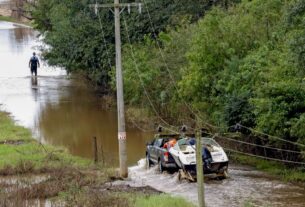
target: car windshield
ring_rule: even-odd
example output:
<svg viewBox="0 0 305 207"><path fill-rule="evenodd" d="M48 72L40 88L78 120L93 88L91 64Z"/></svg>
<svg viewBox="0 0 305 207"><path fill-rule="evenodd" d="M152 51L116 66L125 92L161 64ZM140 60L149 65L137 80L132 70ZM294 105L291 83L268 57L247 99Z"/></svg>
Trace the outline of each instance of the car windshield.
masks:
<svg viewBox="0 0 305 207"><path fill-rule="evenodd" d="M202 145L206 147L207 147L207 149L211 152L218 152L222 150L222 148L214 139L210 138L202 138Z"/></svg>
<svg viewBox="0 0 305 207"><path fill-rule="evenodd" d="M179 140L176 145L180 146L175 148L178 150L179 148L182 151L188 151L191 147L194 151L195 147L196 139L194 138L184 138ZM210 152L216 152L221 151L222 148L221 147L214 139L210 138L202 138L202 145L208 148Z"/></svg>
<svg viewBox="0 0 305 207"><path fill-rule="evenodd" d="M210 138L202 138L202 144L205 145L209 145L213 146L220 147L220 146L214 139Z"/></svg>

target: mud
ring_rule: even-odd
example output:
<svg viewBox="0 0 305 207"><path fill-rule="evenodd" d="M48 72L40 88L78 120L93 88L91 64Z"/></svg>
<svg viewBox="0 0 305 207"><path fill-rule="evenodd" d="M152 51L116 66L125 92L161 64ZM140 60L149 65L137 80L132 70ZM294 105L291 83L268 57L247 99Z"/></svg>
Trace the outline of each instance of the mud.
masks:
<svg viewBox="0 0 305 207"><path fill-rule="evenodd" d="M51 173L36 175L30 173L25 175L19 175L0 177L0 207L8 206L6 207L17 206L34 207L38 206L43 207L54 206L58 207L65 206L90 206L94 207L101 206L129 206L129 202L127 198L123 196L118 196L118 193L126 193L146 195L158 194L162 193L148 186L132 186L116 181L112 182L107 174L103 174L99 171L81 171L77 169L69 168L63 168ZM68 195L63 198L58 198L59 194L64 192Z"/></svg>

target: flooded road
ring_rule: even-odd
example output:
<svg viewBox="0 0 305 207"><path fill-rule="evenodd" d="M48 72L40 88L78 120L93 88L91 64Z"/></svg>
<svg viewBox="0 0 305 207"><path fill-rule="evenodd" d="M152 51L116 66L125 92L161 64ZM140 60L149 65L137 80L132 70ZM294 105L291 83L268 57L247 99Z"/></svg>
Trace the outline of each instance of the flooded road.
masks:
<svg viewBox="0 0 305 207"><path fill-rule="evenodd" d="M93 89L87 86L86 82L68 77L63 69L48 67L43 61L37 79L31 78L28 66L28 61L33 51L37 51L37 47L41 44L37 39L38 34L31 29L5 22L0 22L0 109L8 111L18 123L31 129L36 138L44 143L67 147L72 154L92 159L92 137L97 136L99 147L103 149L105 160L110 165L117 166L118 159L117 126L117 116L115 110L105 109L104 105L96 95ZM281 182L262 173L246 167L236 166L231 166L230 174L231 178L226 180L219 180L207 179L205 188L207 206L216 207L246 206L250 203L254 206L280 206L305 207L305 191L304 186ZM197 184L185 181L178 181L177 174L158 174L154 168L148 170L144 169L145 160L140 160L137 166L137 161L145 156L145 144L150 135L133 129L128 128L128 155L129 165L136 165L129 168L131 180L128 184L137 186L148 185L165 192L183 197L197 204ZM29 206L50 206L50 204L37 204Z"/></svg>
<svg viewBox="0 0 305 207"><path fill-rule="evenodd" d="M305 185L296 185L279 181L264 173L249 167L231 165L229 170L230 178L222 180L217 180L211 177L205 177L205 199L207 207L230 207L259 206L263 206L267 207L271 206L282 207L305 207ZM138 165L130 168L130 176L132 180L128 182L129 185L134 186L148 185L156 189L173 195L180 196L196 204L198 202L197 195L197 184L185 180L179 181L178 178L178 173L170 174L166 172L162 174L158 173L156 167L147 170L145 166L145 158L139 161Z"/></svg>
<svg viewBox="0 0 305 207"><path fill-rule="evenodd" d="M92 139L95 135L98 139L98 144L103 152L105 161L113 166L117 166L118 162L117 154L118 150L117 135L117 118L116 111L112 109L105 109L102 102L96 95L93 89L87 86L84 81L73 79L67 76L65 71L58 68L53 68L49 67L43 61L41 68L38 69L38 78L35 79L30 76L30 70L28 66L29 59L34 51L37 51L38 47L41 43L37 39L38 34L31 29L10 23L4 22L0 22L0 61L1 65L0 72L0 109L10 112L14 119L20 124L31 129L36 138L45 143L67 147L72 154L88 158L92 158ZM149 135L134 129L128 129L128 158L129 164L135 164L139 159L145 155L145 147L146 139L149 139Z"/></svg>

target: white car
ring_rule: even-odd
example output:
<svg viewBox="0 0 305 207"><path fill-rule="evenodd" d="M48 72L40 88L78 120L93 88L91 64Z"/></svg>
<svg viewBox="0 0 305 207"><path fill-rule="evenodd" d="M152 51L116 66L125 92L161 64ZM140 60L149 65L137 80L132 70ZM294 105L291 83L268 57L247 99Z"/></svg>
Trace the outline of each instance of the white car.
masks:
<svg viewBox="0 0 305 207"><path fill-rule="evenodd" d="M216 173L220 177L226 178L228 175L228 163L229 161L227 156L222 147L212 138L202 138L201 142L202 144L202 154L204 174L211 174ZM195 142L196 144L195 138L184 138L179 140L174 146L170 148L169 153L172 155L178 167L193 178L196 178L196 149Z"/></svg>

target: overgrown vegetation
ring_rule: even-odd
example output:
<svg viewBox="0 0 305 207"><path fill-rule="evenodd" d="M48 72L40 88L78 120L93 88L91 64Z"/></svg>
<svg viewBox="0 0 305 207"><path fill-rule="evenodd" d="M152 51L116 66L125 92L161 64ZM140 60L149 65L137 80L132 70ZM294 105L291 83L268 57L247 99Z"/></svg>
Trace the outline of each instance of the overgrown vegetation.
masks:
<svg viewBox="0 0 305 207"><path fill-rule="evenodd" d="M80 72L84 74L96 84L105 89L109 86L110 79L108 74L114 64L114 34L113 13L108 9L100 9L98 15L94 14L94 9L89 7L90 4L99 3L113 3L113 1L73 0L40 0L34 6L32 15L35 21L35 27L45 34L44 40L50 47L44 51L44 57L48 60L49 64L65 67L68 71L73 73ZM136 8L131 14L126 17L131 30L131 40L134 42L141 42L146 34L154 39L153 31L157 33L163 31L169 26L175 27L185 21L194 22L204 15L205 10L211 7L213 1L199 0L170 2L165 0L151 1L153 0L145 0L145 5L142 9L143 13L139 14ZM155 26L154 30L150 26L150 19ZM123 36L123 42L126 42L124 35ZM120 2L129 2L125 0ZM148 16L147 9L150 12ZM222 1L218 1L222 4Z"/></svg>
<svg viewBox="0 0 305 207"><path fill-rule="evenodd" d="M238 124L255 129L266 134L280 137L292 142L305 143L304 119L305 110L304 60L304 17L305 13L304 2L299 0L287 1L273 0L269 1L257 0L250 1L245 0L227 9L215 7L210 11L197 23L190 25L186 24L165 33L160 33L158 39L159 44L149 38L142 44L133 44L135 59L127 45L125 49L124 74L126 98L128 104L150 108L153 115L155 111L148 102L147 94L152 101L159 114L166 118L175 118L183 116L189 119L194 119L193 111L205 121L226 131L230 126ZM266 136L269 142L264 144L282 148L290 148L285 143ZM185 119L179 118L178 120L183 123ZM159 45L161 45L162 54L160 54ZM300 146L297 150L305 150ZM143 92L144 87L148 93ZM134 60L139 67L137 69Z"/></svg>

